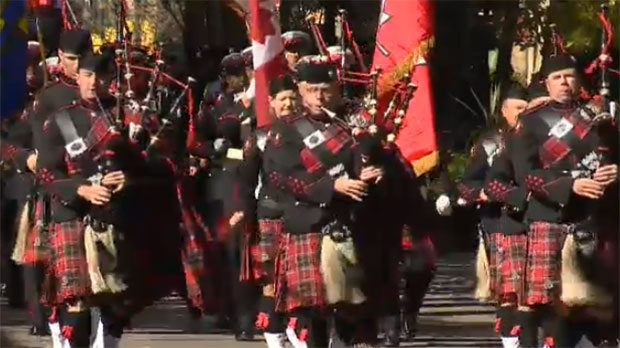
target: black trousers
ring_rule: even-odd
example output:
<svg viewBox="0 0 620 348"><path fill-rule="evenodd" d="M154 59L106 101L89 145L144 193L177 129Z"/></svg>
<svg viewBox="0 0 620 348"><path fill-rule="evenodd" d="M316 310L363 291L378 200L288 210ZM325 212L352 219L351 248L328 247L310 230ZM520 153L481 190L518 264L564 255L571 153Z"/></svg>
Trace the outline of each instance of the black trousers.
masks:
<svg viewBox="0 0 620 348"><path fill-rule="evenodd" d="M47 319L51 313L50 309L42 305L40 300L41 294L41 287L44 277L44 273L43 266L39 264L34 265L28 264L22 266L25 294L26 299L31 315L32 326L39 328L44 328L47 324Z"/></svg>
<svg viewBox="0 0 620 348"><path fill-rule="evenodd" d="M395 299L390 303L400 303L398 307L388 306L391 310L389 310L383 322L383 330L387 333L400 333L402 325L401 321L400 312L404 313L409 330L415 330L415 326L417 322L418 313L422 306L424 297L434 276L434 269L428 268L426 269L418 269L411 271L407 271L403 272L401 280L401 287L400 295L405 298Z"/></svg>
<svg viewBox="0 0 620 348"><path fill-rule="evenodd" d="M229 285L230 293L227 312L231 313L234 317L235 329L238 332L244 331L249 332L253 332L258 311L258 302L260 294L260 288L258 284L250 281L240 281L241 267L241 256L240 243L237 241L232 241L227 244L226 256L227 260L226 270L224 273Z"/></svg>
<svg viewBox="0 0 620 348"><path fill-rule="evenodd" d="M0 274L5 287L5 294L8 299L9 305L16 308L20 308L25 305L23 281L21 267L11 260L11 256L15 240L15 225L20 204L18 200L3 197L2 200L0 219L0 236L1 240L0 244L1 248L0 252L2 268Z"/></svg>

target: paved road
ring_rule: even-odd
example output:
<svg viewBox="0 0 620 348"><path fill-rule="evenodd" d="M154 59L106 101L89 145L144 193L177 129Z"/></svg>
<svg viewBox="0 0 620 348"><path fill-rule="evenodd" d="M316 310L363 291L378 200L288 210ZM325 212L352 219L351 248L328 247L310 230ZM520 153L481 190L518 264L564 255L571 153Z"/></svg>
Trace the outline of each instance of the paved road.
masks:
<svg viewBox="0 0 620 348"><path fill-rule="evenodd" d="M500 347L499 341L492 332L493 308L488 306L481 306L471 296L474 281L473 272L473 255L455 254L440 258L437 275L426 298L421 317L420 336L413 342L403 343L404 347ZM146 310L135 318L132 330L124 336L121 344L122 348L219 348L236 347L240 348L265 347L264 343L259 341L247 343L235 342L229 334L215 332L199 335L184 333L187 326L187 319L183 301L171 297ZM45 346L48 342L34 339L27 335L27 314L23 311L12 310L3 305L1 314L2 332L1 347L32 348ZM10 339L10 343L3 340Z"/></svg>

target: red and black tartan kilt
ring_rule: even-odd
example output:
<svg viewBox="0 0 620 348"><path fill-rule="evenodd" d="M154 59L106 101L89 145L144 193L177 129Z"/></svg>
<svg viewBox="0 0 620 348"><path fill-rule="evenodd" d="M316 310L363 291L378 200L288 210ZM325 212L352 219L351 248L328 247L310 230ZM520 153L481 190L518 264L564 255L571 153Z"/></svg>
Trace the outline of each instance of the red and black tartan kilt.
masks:
<svg viewBox="0 0 620 348"><path fill-rule="evenodd" d="M273 279L276 257L278 253L278 248L284 235L283 232L283 221L280 219L258 219L258 238L257 243L253 245L251 249L253 270L254 270L255 279L260 280L264 280Z"/></svg>
<svg viewBox="0 0 620 348"><path fill-rule="evenodd" d="M324 284L320 264L320 254L322 237L322 233L310 233L306 234L286 234L279 245L276 263L275 279L276 293L276 312L286 312L302 307L321 307L326 304Z"/></svg>
<svg viewBox="0 0 620 348"><path fill-rule="evenodd" d="M493 294L497 295L498 293L500 281L499 273L500 273L498 265L500 257L499 251L502 244L504 235L500 233L490 233L486 234L485 245L487 252L488 250L489 276L490 284Z"/></svg>
<svg viewBox="0 0 620 348"><path fill-rule="evenodd" d="M69 299L82 297L91 294L90 281L86 256L84 241L84 236L85 226L82 220L72 220L70 221L50 224L49 235L50 258L46 264L46 278L44 282L43 299L48 305L60 305Z"/></svg>
<svg viewBox="0 0 620 348"><path fill-rule="evenodd" d="M527 255L525 267L524 292L522 302L527 305L546 304L554 301L561 295L561 257L563 245L568 232L568 226L556 223L542 222L534 222L530 224L527 236Z"/></svg>
<svg viewBox="0 0 620 348"><path fill-rule="evenodd" d="M496 251L489 256L495 259L490 266L493 274L495 272L495 279L492 278L494 288L494 292L498 297L499 301L515 300L523 297L523 277L525 270L527 238L526 234L507 235L500 233L491 234L495 240Z"/></svg>
<svg viewBox="0 0 620 348"><path fill-rule="evenodd" d="M25 250L22 261L26 264L30 264L43 263L47 262L50 256L49 239L49 232L43 229L43 206L44 208L43 200L39 198L30 204L34 204L34 211L32 225L28 231Z"/></svg>

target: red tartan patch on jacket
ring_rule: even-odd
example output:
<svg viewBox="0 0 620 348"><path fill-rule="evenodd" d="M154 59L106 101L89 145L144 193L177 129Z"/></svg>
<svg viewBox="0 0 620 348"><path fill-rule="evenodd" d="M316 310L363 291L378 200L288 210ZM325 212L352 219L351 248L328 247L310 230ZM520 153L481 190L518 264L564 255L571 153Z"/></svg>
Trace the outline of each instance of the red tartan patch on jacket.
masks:
<svg viewBox="0 0 620 348"><path fill-rule="evenodd" d="M325 146L334 154L339 152L351 139L350 135L340 128L338 128L337 133L330 138L326 140Z"/></svg>
<svg viewBox="0 0 620 348"><path fill-rule="evenodd" d="M562 140L558 138L552 136L543 144L540 155L542 163L544 168L548 168L554 163L560 160L566 156L571 150L566 143Z"/></svg>
<svg viewBox="0 0 620 348"><path fill-rule="evenodd" d="M303 148L301 152L300 153L300 157L302 162L304 166L308 171L308 172L313 173L321 169L322 165L320 161L316 155L308 148Z"/></svg>

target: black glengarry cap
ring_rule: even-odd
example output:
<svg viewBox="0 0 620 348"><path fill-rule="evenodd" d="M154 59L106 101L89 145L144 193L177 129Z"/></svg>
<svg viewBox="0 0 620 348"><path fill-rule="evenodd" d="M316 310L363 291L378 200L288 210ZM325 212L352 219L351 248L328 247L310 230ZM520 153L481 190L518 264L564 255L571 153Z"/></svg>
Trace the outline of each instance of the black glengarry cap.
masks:
<svg viewBox="0 0 620 348"><path fill-rule="evenodd" d="M517 83L512 83L509 87L503 94L502 98L500 99L503 101L507 99L514 99L527 100L527 90L521 85Z"/></svg>
<svg viewBox="0 0 620 348"><path fill-rule="evenodd" d="M296 73L297 82L306 82L312 84L327 83L331 83L337 80L337 73L336 69L333 65L326 63L321 63L309 62L299 65L297 68L297 75Z"/></svg>
<svg viewBox="0 0 620 348"><path fill-rule="evenodd" d="M223 76L230 75L241 75L245 73L246 62L243 55L237 52L232 52L234 53L230 53L223 58L220 64L221 68L221 73Z"/></svg>
<svg viewBox="0 0 620 348"><path fill-rule="evenodd" d="M60 34L59 49L63 51L63 53L76 55L81 56L85 55L88 53L92 52L92 41L90 32L86 30L80 29L74 30L68 30L64 31Z"/></svg>
<svg viewBox="0 0 620 348"><path fill-rule="evenodd" d="M91 53L81 58L79 61L78 69L81 70L90 71L99 74L110 72L111 65L113 57L109 55L105 54L95 54Z"/></svg>
<svg viewBox="0 0 620 348"><path fill-rule="evenodd" d="M559 55L551 56L544 59L539 73L542 78L548 77L551 73L562 70L567 69L577 69L577 64L576 60L573 56L566 54L561 54Z"/></svg>
<svg viewBox="0 0 620 348"><path fill-rule="evenodd" d="M283 75L279 77L270 81L269 84L269 95L272 97L283 91L290 90L297 91L297 87L295 82L290 75Z"/></svg>

